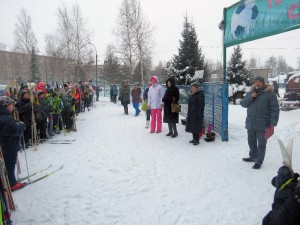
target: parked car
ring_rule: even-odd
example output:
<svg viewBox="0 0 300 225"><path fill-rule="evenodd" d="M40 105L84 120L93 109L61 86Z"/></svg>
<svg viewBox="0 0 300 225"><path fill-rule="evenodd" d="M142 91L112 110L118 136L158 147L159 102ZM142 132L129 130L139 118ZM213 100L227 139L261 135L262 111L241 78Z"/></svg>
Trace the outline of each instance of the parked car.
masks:
<svg viewBox="0 0 300 225"><path fill-rule="evenodd" d="M292 75L288 77L288 80L286 86L286 92L293 92L300 93L300 72L293 74Z"/></svg>

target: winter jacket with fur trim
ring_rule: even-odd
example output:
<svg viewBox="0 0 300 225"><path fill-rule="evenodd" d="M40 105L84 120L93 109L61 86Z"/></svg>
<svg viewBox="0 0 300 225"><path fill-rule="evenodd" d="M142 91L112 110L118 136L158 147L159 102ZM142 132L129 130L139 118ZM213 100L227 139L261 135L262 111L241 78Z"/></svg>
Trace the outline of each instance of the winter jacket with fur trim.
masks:
<svg viewBox="0 0 300 225"><path fill-rule="evenodd" d="M260 93L258 94L256 98L252 98L252 94L255 90L255 87L253 85L250 90L246 95L241 101L240 103L242 107L247 108L247 112L246 123L245 128L251 130L264 130L271 125L276 126L278 122L279 116L279 106L275 92L273 86L266 83L262 88Z"/></svg>

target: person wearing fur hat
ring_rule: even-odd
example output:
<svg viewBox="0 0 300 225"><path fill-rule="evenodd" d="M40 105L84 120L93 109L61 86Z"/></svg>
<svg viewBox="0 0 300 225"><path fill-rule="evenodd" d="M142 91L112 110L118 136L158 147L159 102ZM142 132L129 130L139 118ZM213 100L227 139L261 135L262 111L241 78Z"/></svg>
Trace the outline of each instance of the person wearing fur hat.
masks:
<svg viewBox="0 0 300 225"><path fill-rule="evenodd" d="M276 95L274 91L274 87L270 84L266 84L264 79L261 75L254 78L254 83L251 88L249 92L247 92L245 97L241 101L240 103L242 107L247 108L247 115L245 125L246 130L247 128L249 152L249 157L243 159L243 161L248 162L254 162L253 169L259 169L263 163L265 157L267 140L265 136L267 127L274 129L278 122L279 116L279 106Z"/></svg>
<svg viewBox="0 0 300 225"><path fill-rule="evenodd" d="M19 145L20 136L22 136L24 131L27 128L23 122L19 122L19 123L12 118L12 112L14 108L14 101L10 98L6 96L1 96L0 99L0 145L1 147L5 165L8 175L9 182L12 190L15 190L23 187L23 183L17 183L15 176L15 166L16 164L18 151L20 150L20 143Z"/></svg>
<svg viewBox="0 0 300 225"><path fill-rule="evenodd" d="M175 124L179 122L179 113L175 112L172 112L171 107L172 103L178 103L180 95L179 96L179 91L178 87L175 86L175 77L171 77L166 80L166 86L167 88L164 96L162 100L164 104L163 122L168 124L169 132L165 135L167 136L171 136L171 138L174 138L178 136L177 128Z"/></svg>
<svg viewBox="0 0 300 225"><path fill-rule="evenodd" d="M276 176L272 179L271 183L276 189L274 195L274 200L272 206L272 210L263 218L262 225L300 225L300 188L298 178L299 174L293 172L288 166L283 166L279 168Z"/></svg>
<svg viewBox="0 0 300 225"><path fill-rule="evenodd" d="M193 139L189 142L194 145L198 145L199 143L199 135L202 131L202 126L204 118L205 98L203 89L200 87L200 83L199 82L195 82L191 84L190 89L190 95L188 99L188 109L186 121L186 131L192 133Z"/></svg>
<svg viewBox="0 0 300 225"><path fill-rule="evenodd" d="M162 87L158 82L158 77L154 75L151 79L152 84L148 92L148 100L147 105L150 110L151 108L151 124L150 133L154 133L156 129L156 133L161 133L162 129L162 110L163 104L162 99L164 95L164 92Z"/></svg>

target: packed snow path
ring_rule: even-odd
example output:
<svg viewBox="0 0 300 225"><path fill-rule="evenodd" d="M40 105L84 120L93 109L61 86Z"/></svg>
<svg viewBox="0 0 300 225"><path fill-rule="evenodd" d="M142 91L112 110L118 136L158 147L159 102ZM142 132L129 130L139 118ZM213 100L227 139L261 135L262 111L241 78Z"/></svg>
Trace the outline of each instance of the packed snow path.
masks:
<svg viewBox="0 0 300 225"><path fill-rule="evenodd" d="M190 145L191 134L185 133L183 125L178 124L179 136L174 139L164 136L167 132L167 125L163 124L163 132L159 134L150 134L149 129L145 129L145 117L143 112L136 118L130 104L130 115L124 115L122 106L102 98L91 111L80 114L77 121L77 132L57 135L54 139L77 139L71 144L50 144L46 143L39 145L36 152L31 148L26 150L30 173L52 165L48 172L64 164L63 169L48 177L13 193L13 197L17 208L11 216L15 225L150 225L246 225L260 224L263 217L270 209L275 188L271 186L270 181L281 164L281 157L276 138L281 138L284 142L288 137L297 136L295 142L294 157L295 171L299 171L299 136L300 120L287 122L298 112L281 113L281 123L276 134L268 143L265 163L259 171L251 169L252 164L243 162L241 158L248 155L246 132L244 128L245 110L240 106L230 106L229 142L221 142L220 137L214 143L205 143L202 138L198 146ZM26 175L25 155L23 151L19 155L22 171L21 177ZM290 131L291 123L295 129Z"/></svg>

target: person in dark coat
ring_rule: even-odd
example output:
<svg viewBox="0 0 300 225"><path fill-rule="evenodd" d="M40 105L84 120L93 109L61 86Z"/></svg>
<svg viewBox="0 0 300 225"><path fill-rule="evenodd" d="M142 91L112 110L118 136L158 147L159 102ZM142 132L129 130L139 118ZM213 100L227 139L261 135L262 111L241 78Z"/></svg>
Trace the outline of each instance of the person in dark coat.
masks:
<svg viewBox="0 0 300 225"><path fill-rule="evenodd" d="M100 88L97 84L95 90L96 97L96 101L99 101Z"/></svg>
<svg viewBox="0 0 300 225"><path fill-rule="evenodd" d="M30 100L30 95L28 91L26 90L22 90L20 93L20 99L15 105L17 109L19 116L20 120L25 123L26 127L26 129L24 133L25 147L27 148L31 145L30 140L31 139L32 141L32 137L31 131L32 131L31 127L32 123L32 116L33 118L32 112L35 112L34 106Z"/></svg>
<svg viewBox="0 0 300 225"><path fill-rule="evenodd" d="M179 91L178 87L175 86L175 77L171 77L166 80L166 86L167 88L164 96L162 100L164 104L164 109L163 122L168 124L169 131L170 132L165 135L167 136L171 136L171 138L174 138L178 136L177 128L175 124L179 122L179 113L173 113L171 110L171 104L174 103L178 103L180 95L179 96Z"/></svg>
<svg viewBox="0 0 300 225"><path fill-rule="evenodd" d="M279 89L279 83L278 85L277 81L273 81L273 85L275 94L280 98Z"/></svg>
<svg viewBox="0 0 300 225"><path fill-rule="evenodd" d="M118 89L116 84L113 84L112 87L112 102L117 103Z"/></svg>
<svg viewBox="0 0 300 225"><path fill-rule="evenodd" d="M14 190L23 187L23 183L17 183L15 176L15 166L16 164L18 151L20 150L20 138L23 134L23 133L26 128L25 124L23 122L19 122L19 123L12 118L12 112L14 108L14 101L10 98L6 96L1 96L0 99L0 144L2 151L10 185L12 190Z"/></svg>
<svg viewBox="0 0 300 225"><path fill-rule="evenodd" d="M36 117L37 129L39 132L40 141L45 141L47 138L47 119L50 115L50 111L51 107L49 103L46 101L44 92L42 91L37 91L37 94L38 100L35 106L36 108L36 114L35 112Z"/></svg>
<svg viewBox="0 0 300 225"><path fill-rule="evenodd" d="M300 225L300 188L298 179L299 175L297 173L293 173L287 166L281 166L278 171L278 175L272 179L272 184L276 189L274 196L274 201L272 205L272 209L263 219L262 225Z"/></svg>
<svg viewBox="0 0 300 225"><path fill-rule="evenodd" d="M198 145L199 143L199 133L202 132L202 126L204 118L205 97L203 89L200 87L200 83L199 82L196 82L192 83L190 88L191 90L190 95L188 101L188 109L186 121L186 131L192 133L194 139L189 142L194 144L192 145Z"/></svg>
<svg viewBox="0 0 300 225"><path fill-rule="evenodd" d="M124 108L124 112L127 116L128 114L128 104L130 104L130 88L128 84L128 82L126 79L123 83L123 84L120 89L120 92L119 97L121 100L121 104L122 104Z"/></svg>
<svg viewBox="0 0 300 225"><path fill-rule="evenodd" d="M267 141L265 137L265 132L268 127L272 127L274 129L278 122L279 116L279 106L276 95L274 92L274 88L271 84L266 84L264 78L261 76L257 76L254 83L249 92L247 92L245 97L241 101L240 103L242 107L247 108L246 127L248 135L249 157L243 159L243 161L250 162L255 162L252 168L255 169L259 169L263 163L266 151L266 147Z"/></svg>

